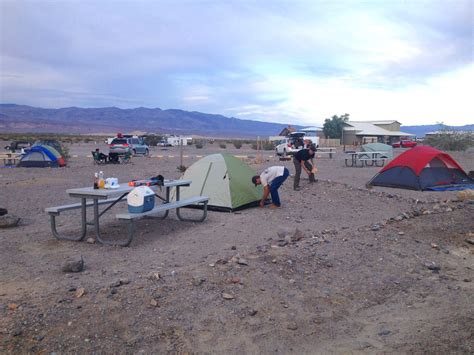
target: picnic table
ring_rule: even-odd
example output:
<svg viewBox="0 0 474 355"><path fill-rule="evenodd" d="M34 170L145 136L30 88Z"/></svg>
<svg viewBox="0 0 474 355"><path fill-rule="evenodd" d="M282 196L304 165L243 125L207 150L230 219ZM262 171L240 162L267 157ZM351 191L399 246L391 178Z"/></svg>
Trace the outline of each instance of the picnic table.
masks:
<svg viewBox="0 0 474 355"><path fill-rule="evenodd" d="M111 189L95 189L91 187L75 188L66 190L66 193L72 198L76 198L80 199L80 203L46 208L45 211L50 215L51 229L54 237L65 240L80 241L84 239L86 235L88 225L92 225L97 239L100 243L114 245L128 246L133 239L134 223L135 219L164 212L164 214L159 218L163 219L167 217L170 209L176 209L179 220L190 220L181 216L179 209L183 207L191 205L204 204L204 210L203 217L196 221L202 221L206 218L208 197L199 196L184 200L180 200L180 188L191 185L191 180L164 180L162 187L165 187L165 197L157 196L163 199L163 204L157 204L153 210L141 213L125 213L117 214L116 218L120 220L127 220L130 222L129 231L127 239L119 241L112 241L102 238L100 231L100 218L118 203L126 201L125 197L132 191L134 187L123 184L117 188ZM62 212L76 209L81 209L81 234L74 236L62 235L57 231L56 218ZM93 207L93 218L91 222L87 221L87 211L89 207ZM170 201L171 192L171 188L176 188L176 201ZM109 205L103 210L99 212L99 205ZM159 186L149 186L156 192Z"/></svg>
<svg viewBox="0 0 474 355"><path fill-rule="evenodd" d="M4 166L11 167L16 166L17 162L21 157L21 153L18 153L9 152L5 153L0 153L0 159L2 159L4 164Z"/></svg>
<svg viewBox="0 0 474 355"><path fill-rule="evenodd" d="M390 154L386 151L378 151L380 152L374 151L346 151L345 165L348 167L364 167L373 166L380 167L384 166L386 160L388 160Z"/></svg>
<svg viewBox="0 0 474 355"><path fill-rule="evenodd" d="M328 154L330 159L332 159L334 154L337 152L336 148L328 147L321 147L323 148L318 147L315 155L317 156L323 154Z"/></svg>

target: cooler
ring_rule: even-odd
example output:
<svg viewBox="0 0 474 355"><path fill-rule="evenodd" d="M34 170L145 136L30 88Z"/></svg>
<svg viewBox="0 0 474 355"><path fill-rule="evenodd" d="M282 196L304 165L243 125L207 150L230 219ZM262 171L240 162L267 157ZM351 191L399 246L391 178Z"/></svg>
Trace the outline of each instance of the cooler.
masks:
<svg viewBox="0 0 474 355"><path fill-rule="evenodd" d="M140 186L135 188L127 195L128 211L131 213L140 213L148 211L154 208L155 196L153 191L149 187L145 186Z"/></svg>

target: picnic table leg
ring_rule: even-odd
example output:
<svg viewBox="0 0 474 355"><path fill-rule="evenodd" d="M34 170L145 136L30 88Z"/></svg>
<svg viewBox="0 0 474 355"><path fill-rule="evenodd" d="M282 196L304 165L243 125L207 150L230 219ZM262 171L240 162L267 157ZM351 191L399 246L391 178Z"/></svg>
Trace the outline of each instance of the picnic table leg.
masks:
<svg viewBox="0 0 474 355"><path fill-rule="evenodd" d="M55 218L57 214L50 213L51 226L52 232L54 237L60 240L80 241L84 239L86 235L87 227L86 204L86 199L82 197L81 202L81 213L82 231L80 236L76 237L60 235L57 230L56 224L56 220Z"/></svg>
<svg viewBox="0 0 474 355"><path fill-rule="evenodd" d="M101 237L99 221L101 214L99 214L99 210L98 199L94 199L93 204L94 215L94 219L93 223L96 236L97 239L100 243L110 245L128 246L131 242L133 238L133 229L134 231L133 221L134 220L130 221L129 231L127 239L120 241L112 241L106 240Z"/></svg>
<svg viewBox="0 0 474 355"><path fill-rule="evenodd" d="M177 208L176 211L177 216L180 221L188 221L197 222L201 222L205 220L207 216L207 209L208 201L205 201L203 207L203 214L200 218L194 219L182 217L180 212L180 208Z"/></svg>

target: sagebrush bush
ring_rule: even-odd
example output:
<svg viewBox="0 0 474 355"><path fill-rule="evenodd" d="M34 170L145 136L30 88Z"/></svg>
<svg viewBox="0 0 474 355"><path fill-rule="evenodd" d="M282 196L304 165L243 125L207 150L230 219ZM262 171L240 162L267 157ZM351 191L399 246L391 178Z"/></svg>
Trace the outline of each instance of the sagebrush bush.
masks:
<svg viewBox="0 0 474 355"><path fill-rule="evenodd" d="M275 149L275 145L274 142L270 141L261 141L260 144L260 149L263 150L273 150ZM257 143L255 142L254 141L251 145L252 149L257 150Z"/></svg>
<svg viewBox="0 0 474 355"><path fill-rule="evenodd" d="M437 148L441 150L452 151L466 151L469 147L474 146L474 135L471 133L467 133L451 131L449 132L441 132L435 135L431 135L425 139L423 143L430 146Z"/></svg>
<svg viewBox="0 0 474 355"><path fill-rule="evenodd" d="M224 143L220 143L219 146L220 148L225 149L226 149L226 144Z"/></svg>
<svg viewBox="0 0 474 355"><path fill-rule="evenodd" d="M242 146L242 141L236 140L232 142L234 143L233 144L236 149L240 149Z"/></svg>

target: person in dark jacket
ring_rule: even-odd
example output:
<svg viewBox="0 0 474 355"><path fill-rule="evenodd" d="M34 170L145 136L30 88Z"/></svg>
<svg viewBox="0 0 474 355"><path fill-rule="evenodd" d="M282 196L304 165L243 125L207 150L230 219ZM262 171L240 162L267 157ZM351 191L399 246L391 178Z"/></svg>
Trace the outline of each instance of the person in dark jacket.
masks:
<svg viewBox="0 0 474 355"><path fill-rule="evenodd" d="M315 168L313 166L310 161L315 157L316 148L313 144L308 147L310 148L302 149L295 153L293 157L293 161L295 168L294 186L294 190L297 191L300 189L299 182L300 184L300 179L302 168L308 174L310 183L316 182L315 178L314 173Z"/></svg>

